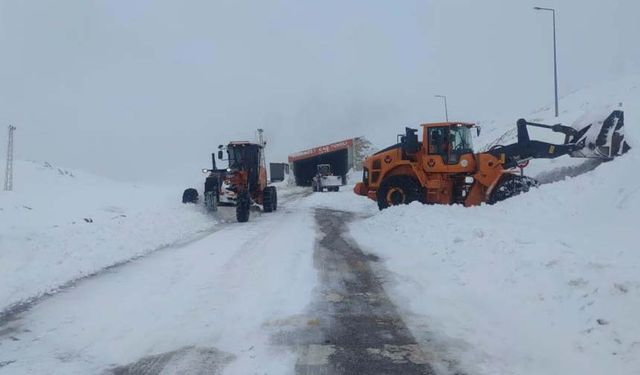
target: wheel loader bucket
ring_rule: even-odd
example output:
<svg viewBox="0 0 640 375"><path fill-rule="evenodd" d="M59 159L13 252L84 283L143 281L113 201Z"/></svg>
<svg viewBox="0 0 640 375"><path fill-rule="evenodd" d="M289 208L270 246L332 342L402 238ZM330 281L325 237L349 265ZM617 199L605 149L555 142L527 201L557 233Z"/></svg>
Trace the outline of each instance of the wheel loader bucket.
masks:
<svg viewBox="0 0 640 375"><path fill-rule="evenodd" d="M565 143L570 143L578 145L578 149L570 154L572 157L595 158L610 160L627 152L630 148L624 137L624 112L621 110L614 110L605 118L603 115L600 119L588 118L584 118L571 125L578 133L566 137Z"/></svg>

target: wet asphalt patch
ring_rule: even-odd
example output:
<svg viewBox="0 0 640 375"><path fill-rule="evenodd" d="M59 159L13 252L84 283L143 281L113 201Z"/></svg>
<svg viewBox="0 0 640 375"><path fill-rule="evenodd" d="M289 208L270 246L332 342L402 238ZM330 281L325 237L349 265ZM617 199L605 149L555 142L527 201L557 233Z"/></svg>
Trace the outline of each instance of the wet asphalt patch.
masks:
<svg viewBox="0 0 640 375"><path fill-rule="evenodd" d="M435 374L430 364L431 359L419 346L386 293L380 280L372 270L370 263L378 261L377 257L365 254L346 237L346 226L353 217L350 213L319 208L314 215L321 234L314 253L314 262L320 280L306 326L300 327L294 332L281 332L275 335L275 343L297 346L298 358L295 369L297 374Z"/></svg>

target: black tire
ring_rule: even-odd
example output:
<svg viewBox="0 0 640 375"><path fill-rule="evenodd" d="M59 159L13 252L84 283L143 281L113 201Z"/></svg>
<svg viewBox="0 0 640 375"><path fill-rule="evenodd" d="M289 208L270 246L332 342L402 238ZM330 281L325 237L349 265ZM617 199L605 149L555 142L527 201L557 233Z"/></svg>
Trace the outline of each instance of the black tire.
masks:
<svg viewBox="0 0 640 375"><path fill-rule="evenodd" d="M390 206L397 205L408 204L414 201L422 201L423 198L422 189L418 182L413 177L397 175L386 178L381 184L377 192L377 201L379 209L382 210Z"/></svg>
<svg viewBox="0 0 640 375"><path fill-rule="evenodd" d="M219 203L219 196L218 191L213 191L213 190L204 193L204 198L205 206L209 211L216 212L218 209Z"/></svg>
<svg viewBox="0 0 640 375"><path fill-rule="evenodd" d="M275 210L274 208L275 202L274 203L275 195L275 187L271 186L267 186L263 191L263 210L265 213L269 213Z"/></svg>
<svg viewBox="0 0 640 375"><path fill-rule="evenodd" d="M515 196L530 190L530 188L539 186L539 182L530 177L511 174L504 174L498 183L494 188L488 201L489 204L493 204L498 202Z"/></svg>
<svg viewBox="0 0 640 375"><path fill-rule="evenodd" d="M336 192L338 192L340 187L339 186L335 186L337 187L334 187L333 191Z"/></svg>
<svg viewBox="0 0 640 375"><path fill-rule="evenodd" d="M274 185L273 190L273 211L277 211L278 201L277 189Z"/></svg>
<svg viewBox="0 0 640 375"><path fill-rule="evenodd" d="M241 193L238 197L236 209L236 217L238 222L247 222L249 219L251 202L248 193Z"/></svg>
<svg viewBox="0 0 640 375"><path fill-rule="evenodd" d="M189 188L185 190L184 190L182 198L182 203L187 204L185 203L190 203L194 204L198 202L198 191L194 188Z"/></svg>

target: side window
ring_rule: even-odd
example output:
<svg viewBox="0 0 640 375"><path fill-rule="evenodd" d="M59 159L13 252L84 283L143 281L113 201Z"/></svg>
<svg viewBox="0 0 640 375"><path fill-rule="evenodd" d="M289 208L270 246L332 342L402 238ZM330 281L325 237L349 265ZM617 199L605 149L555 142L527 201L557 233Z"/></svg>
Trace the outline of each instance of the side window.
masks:
<svg viewBox="0 0 640 375"><path fill-rule="evenodd" d="M434 155L441 155L445 163L449 162L448 161L448 132L446 127L434 127L428 129L428 153Z"/></svg>

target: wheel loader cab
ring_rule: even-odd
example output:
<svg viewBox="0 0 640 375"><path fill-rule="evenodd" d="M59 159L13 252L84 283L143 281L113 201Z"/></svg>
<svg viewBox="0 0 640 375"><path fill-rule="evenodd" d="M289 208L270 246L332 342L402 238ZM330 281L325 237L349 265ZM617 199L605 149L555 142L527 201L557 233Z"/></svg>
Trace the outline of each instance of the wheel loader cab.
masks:
<svg viewBox="0 0 640 375"><path fill-rule="evenodd" d="M426 172L448 172L452 173L469 172L475 170L475 159L473 155L473 151L471 130L475 125L467 123L436 123L432 124L423 124L423 144L426 145L423 164Z"/></svg>

